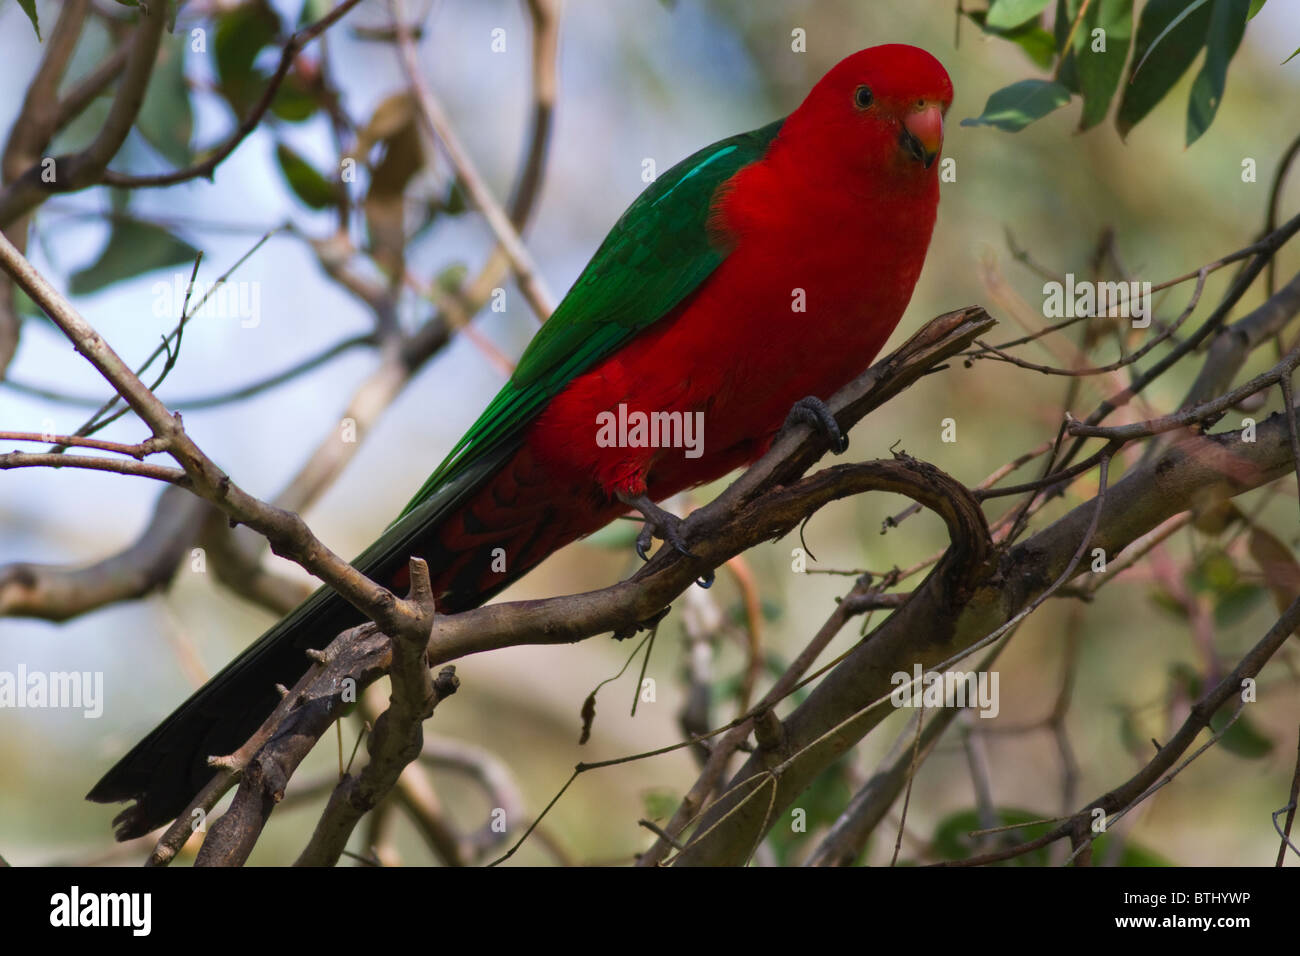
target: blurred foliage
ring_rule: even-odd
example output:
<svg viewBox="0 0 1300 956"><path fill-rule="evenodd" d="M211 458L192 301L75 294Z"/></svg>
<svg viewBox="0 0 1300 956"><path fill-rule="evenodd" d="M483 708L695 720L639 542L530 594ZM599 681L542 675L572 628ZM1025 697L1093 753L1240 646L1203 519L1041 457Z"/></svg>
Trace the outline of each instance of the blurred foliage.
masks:
<svg viewBox="0 0 1300 956"><path fill-rule="evenodd" d="M1190 90L1187 112L1186 144L1191 145L1208 129L1222 100L1229 63L1237 52L1247 23L1263 7L1265 0L1150 0L1142 7L1133 44L1134 0L1055 0L1052 34L1041 24L1051 0L993 0L987 10L963 12L987 33L1018 45L1044 70L1055 64L1052 80L1028 79L993 92L981 116L963 121L963 125L990 125L1013 133L1068 103L1075 94L1084 100L1079 130L1087 130L1103 121L1120 83L1131 46L1133 52L1115 120L1122 138L1171 92L1203 50L1205 61Z"/></svg>
<svg viewBox="0 0 1300 956"><path fill-rule="evenodd" d="M1045 815L1014 808L996 808L991 810L996 826L1015 828L1004 832L976 837L970 835L986 828L977 809L972 808L953 813L939 822L931 836L930 847L938 861L962 861L978 855L1039 838L1053 828L1054 822L1043 822ZM1107 831L1091 843L1092 863L1128 867L1170 866L1170 862L1162 856ZM1059 845L1038 848L1026 854L992 865L1020 867L1051 867L1054 861L1054 854L1059 853ZM1118 857L1114 854L1118 841L1119 847Z"/></svg>

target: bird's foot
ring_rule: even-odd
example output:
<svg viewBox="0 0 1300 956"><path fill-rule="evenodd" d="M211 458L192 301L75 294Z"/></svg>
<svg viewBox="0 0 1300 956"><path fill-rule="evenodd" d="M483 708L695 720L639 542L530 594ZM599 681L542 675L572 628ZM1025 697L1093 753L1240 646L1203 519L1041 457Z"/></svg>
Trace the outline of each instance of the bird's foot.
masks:
<svg viewBox="0 0 1300 956"><path fill-rule="evenodd" d="M632 495L622 492L616 492L618 499L641 514L645 520L636 540L636 551L643 561L649 560L649 551L654 537L659 537L686 557L697 557L687 549L681 532L682 520L656 505L646 494Z"/></svg>
<svg viewBox="0 0 1300 956"><path fill-rule="evenodd" d="M782 432L796 425L805 424L826 436L829 440L834 454L839 455L848 449L848 439L839 426L828 405L817 396L807 396L793 405L782 428Z"/></svg>

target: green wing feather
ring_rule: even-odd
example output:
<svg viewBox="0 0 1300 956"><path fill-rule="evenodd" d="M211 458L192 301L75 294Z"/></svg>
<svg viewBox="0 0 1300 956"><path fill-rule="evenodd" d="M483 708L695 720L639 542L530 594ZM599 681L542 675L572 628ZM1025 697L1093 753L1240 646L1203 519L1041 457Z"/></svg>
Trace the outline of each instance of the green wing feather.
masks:
<svg viewBox="0 0 1300 956"><path fill-rule="evenodd" d="M523 429L567 383L604 360L642 331L667 315L715 270L727 254L710 240L708 225L714 191L740 169L762 157L784 122L779 120L761 128L724 139L689 156L656 179L622 215L578 279L523 354L512 377L403 510L400 520L418 509L446 483L451 482L502 445L517 442Z"/></svg>

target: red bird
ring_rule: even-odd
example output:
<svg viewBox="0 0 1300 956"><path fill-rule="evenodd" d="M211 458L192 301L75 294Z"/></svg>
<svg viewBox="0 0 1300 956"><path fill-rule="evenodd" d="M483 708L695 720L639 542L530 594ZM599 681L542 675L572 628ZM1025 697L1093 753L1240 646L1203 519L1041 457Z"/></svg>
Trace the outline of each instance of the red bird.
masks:
<svg viewBox="0 0 1300 956"><path fill-rule="evenodd" d="M386 533L353 563L388 587L404 588L410 555L428 560L440 610L453 612L479 605L563 546L635 508L647 519L637 547L644 554L652 531L684 551L676 520L653 503L759 458L791 415L818 424L844 445L823 401L867 367L896 328L921 270L936 217L943 118L952 100L952 81L935 57L910 45L884 45L853 53L830 70L789 117L705 147L663 174L626 211L528 349L511 379ZM135 800L116 820L119 840L140 835L178 815L213 772L206 757L235 751L274 709L277 683L292 686L308 666L302 650L321 646L363 616L328 588L322 588L204 686L114 767L88 796L100 802Z"/></svg>

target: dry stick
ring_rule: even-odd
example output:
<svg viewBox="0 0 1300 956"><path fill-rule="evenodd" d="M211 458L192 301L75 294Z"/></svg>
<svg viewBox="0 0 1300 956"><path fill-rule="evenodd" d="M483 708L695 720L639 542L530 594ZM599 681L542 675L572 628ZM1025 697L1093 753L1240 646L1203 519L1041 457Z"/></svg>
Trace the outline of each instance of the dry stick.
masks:
<svg viewBox="0 0 1300 956"><path fill-rule="evenodd" d="M1276 227L1283 185L1294 161L1300 153L1300 135L1297 135L1288 146L1282 155L1271 185L1267 207L1268 211L1264 230L1265 234L1271 233ZM1270 259L1266 274L1266 292L1271 297L1276 287L1276 262Z"/></svg>
<svg viewBox="0 0 1300 956"><path fill-rule="evenodd" d="M370 761L357 776L346 776L335 789L309 841L295 865L303 866L335 866L360 818L375 806L392 789L405 767L418 756L423 746L423 724L442 700L454 693L460 684L453 666L444 667L435 681L425 663L425 649L434 614L434 597L426 561L413 557L410 562L411 592L407 602L420 611L393 632L390 674L392 690L389 708L378 717L367 742Z"/></svg>
<svg viewBox="0 0 1300 956"><path fill-rule="evenodd" d="M12 127L5 147L3 163L5 181L16 178L40 156L54 134L62 125L58 99L58 89L81 36L89 9L89 0L65 0L53 29L46 39L42 58L24 96L21 109ZM113 75L119 75L131 44L123 44L115 51L120 60Z"/></svg>
<svg viewBox="0 0 1300 956"><path fill-rule="evenodd" d="M1201 755L1219 742L1244 711L1244 701L1237 708L1228 720L1207 741L1129 804L1113 815L1104 817L1102 829L1093 831L1098 836L1107 831L1154 793L1165 786ZM1084 860L1083 865L1089 865L1093 838L1087 835L1090 829L1081 816L1076 816L1072 821L1070 837L1074 847L1072 853L1063 861L1062 866L1068 866L1082 856Z"/></svg>
<svg viewBox="0 0 1300 956"><path fill-rule="evenodd" d="M140 460L148 456L164 451L156 439L152 437L135 444L129 444L72 436L58 436L44 433L0 431L0 440L13 440L23 442L48 444L53 443L78 447L85 447L125 455Z"/></svg>
<svg viewBox="0 0 1300 956"><path fill-rule="evenodd" d="M319 20L294 33L285 44L276 70L270 77L259 101L224 142L212 150L207 158L190 166L167 173L146 175L135 175L104 169L101 182L110 186L129 189L169 186L202 177L212 181L216 168L259 126L299 52L309 43L348 13L361 0L344 0Z"/></svg>
<svg viewBox="0 0 1300 956"><path fill-rule="evenodd" d="M1282 385L1284 393L1289 394L1290 388L1288 377L1300 361L1300 345L1272 368L1222 396L1159 418L1118 426L1101 426L1078 421L1067 412L1065 428L1070 435L1077 437L1099 437L1121 442L1156 435L1213 419L1250 396L1278 384Z"/></svg>
<svg viewBox="0 0 1300 956"><path fill-rule="evenodd" d="M1058 60L1056 67L1053 73L1053 80L1058 80L1066 59L1066 54L1071 48L1073 39L1091 3L1091 0L1083 0L1071 24L1061 48L1062 53Z"/></svg>
<svg viewBox="0 0 1300 956"><path fill-rule="evenodd" d="M1093 579L1092 583L1081 588L1077 595L1086 601L1091 600L1098 590L1122 573L1135 565L1153 549L1157 547L1174 534L1191 523L1195 516L1194 512L1187 511L1169 520L1138 542L1136 546L1125 550L1115 560L1108 563L1106 571Z"/></svg>
<svg viewBox="0 0 1300 956"><path fill-rule="evenodd" d="M432 769L450 771L466 776L482 790L492 811L488 819L478 830L467 835L465 840L474 860L506 841L525 816L525 799L511 769L499 756L480 746L449 738L431 737L426 740L419 761ZM498 809L504 827L496 827Z"/></svg>
<svg viewBox="0 0 1300 956"><path fill-rule="evenodd" d="M1280 374L1278 381L1282 393L1287 421L1287 428L1288 438L1295 463L1297 479L1297 489L1300 493L1300 434L1297 430L1297 424L1292 391L1291 376L1292 368L1288 368ZM1296 353L1300 355L1300 343L1296 347Z"/></svg>
<svg viewBox="0 0 1300 956"><path fill-rule="evenodd" d="M44 55L26 91L21 108L11 127L0 165L0 181L8 184L39 163L53 136L62 125L58 108L58 88L78 43L89 11L89 0L68 0L62 6L57 20L45 43ZM4 379L18 347L22 319L16 308L14 285L0 278L0 380ZM26 248L29 222L26 216L19 215L1 225L22 250ZM130 45L124 44L117 48L124 57Z"/></svg>
<svg viewBox="0 0 1300 956"><path fill-rule="evenodd" d="M233 389L204 396L178 397L171 400L170 404L183 411L213 408L246 400L291 381L326 364L336 358L356 348L377 345L377 338L372 332L346 338L307 358L299 361L286 369L245 385Z"/></svg>
<svg viewBox="0 0 1300 956"><path fill-rule="evenodd" d="M494 197L454 131L443 108L421 74L414 44L405 16L403 0L389 0L394 16L398 48L408 81L415 95L420 117L427 136L441 145L451 161L468 195L483 215L509 259L519 288L540 320L548 317L553 309L553 298L542 282L539 271L506 212Z"/></svg>
<svg viewBox="0 0 1300 956"><path fill-rule="evenodd" d="M971 359L992 357L1015 366L1044 374L1068 377L1085 377L1112 373L1133 364L1172 336L1195 310L1202 293L1208 268L1203 267L1197 274L1197 283L1189 303L1176 319L1140 348L1107 365L1069 369L1029 362L1008 353L1000 347L988 345L977 339L980 350L968 353L967 357Z"/></svg>
<svg viewBox="0 0 1300 956"><path fill-rule="evenodd" d="M984 479L971 489L979 499L979 492L990 489L1007 476L1053 448L1054 443L1049 440L997 468ZM898 526L907 518L921 510L919 506L913 503L894 516L885 519L885 528L893 528Z"/></svg>
<svg viewBox="0 0 1300 956"><path fill-rule="evenodd" d="M0 454L0 471L21 468L68 468L97 471L148 478L186 488L192 487L190 476L181 469L130 460L93 456L79 456L50 453L27 453L14 451Z"/></svg>
<svg viewBox="0 0 1300 956"><path fill-rule="evenodd" d="M918 712L917 726L909 761L906 779L906 786L903 806L901 810L897 834L890 862L891 867L896 866L903 838L907 813L909 808L913 782L920 762L920 750L922 735L922 726L924 722L924 704Z"/></svg>
<svg viewBox="0 0 1300 956"><path fill-rule="evenodd" d="M1284 863L1288 846L1300 856L1300 850L1290 841L1290 835L1296 815L1297 807L1300 802L1300 733L1297 735L1297 760L1290 791L1288 804L1283 808L1272 815L1274 826L1278 830L1281 840L1275 866L1281 868ZM1284 811L1288 814L1284 828L1277 826L1277 816Z"/></svg>
<svg viewBox="0 0 1300 956"><path fill-rule="evenodd" d="M732 575L741 593L745 614L746 664L738 699L738 709L743 712L749 710L752 697L763 668L761 627L762 621L761 602L753 572L742 556L738 555L727 562L725 566Z"/></svg>
<svg viewBox="0 0 1300 956"><path fill-rule="evenodd" d="M1209 274L1248 257L1268 252L1271 247L1267 242L1261 240L1177 277L1153 285L1151 291L1154 293ZM1063 320L1016 339L987 348L1004 350L1030 343L1095 317L1090 315L1081 315ZM1048 279L1060 281L1061 277L1030 262L1025 263ZM968 358L979 358L980 350L972 350L962 355ZM1016 255L1013 249L1013 257L1025 262Z"/></svg>
<svg viewBox="0 0 1300 956"><path fill-rule="evenodd" d="M1249 260L1235 278L1219 305L1194 333L1142 373L1125 389L1102 402L1083 422L1088 425L1095 425L1137 395L1221 327L1227 316L1280 246L1300 231L1300 215L1298 215L1258 243L1261 251ZM1081 438L1077 438L1062 460L1063 466L1069 463L1078 452L1084 442Z"/></svg>
<svg viewBox="0 0 1300 956"><path fill-rule="evenodd" d="M1040 837L1018 845L961 861L937 864L943 866L970 866L998 862L1015 857L1071 835L1074 820L1079 819L1090 822L1094 808L1107 812L1127 810L1162 785L1160 777L1172 767L1228 699L1240 691L1243 680L1255 677L1272 656L1285 642L1300 622L1300 598L1287 608L1269 631L1242 659L1236 667L1198 701L1176 733L1139 772L1124 783L1092 801L1067 821Z"/></svg>
<svg viewBox="0 0 1300 956"><path fill-rule="evenodd" d="M286 227L279 227L263 234L259 240L222 274L195 304L192 311L188 309L188 302L197 272L197 259L185 295L186 307L176 325L162 340L135 372L136 376L143 375L162 354L169 355L169 368L175 361L171 344L175 339L178 348L183 329L190 319L229 277L276 233ZM100 430L126 414L127 406L114 410L123 397L120 393L116 393L105 401L76 432L76 436L86 436ZM154 383L154 387L162 383L161 375Z"/></svg>

